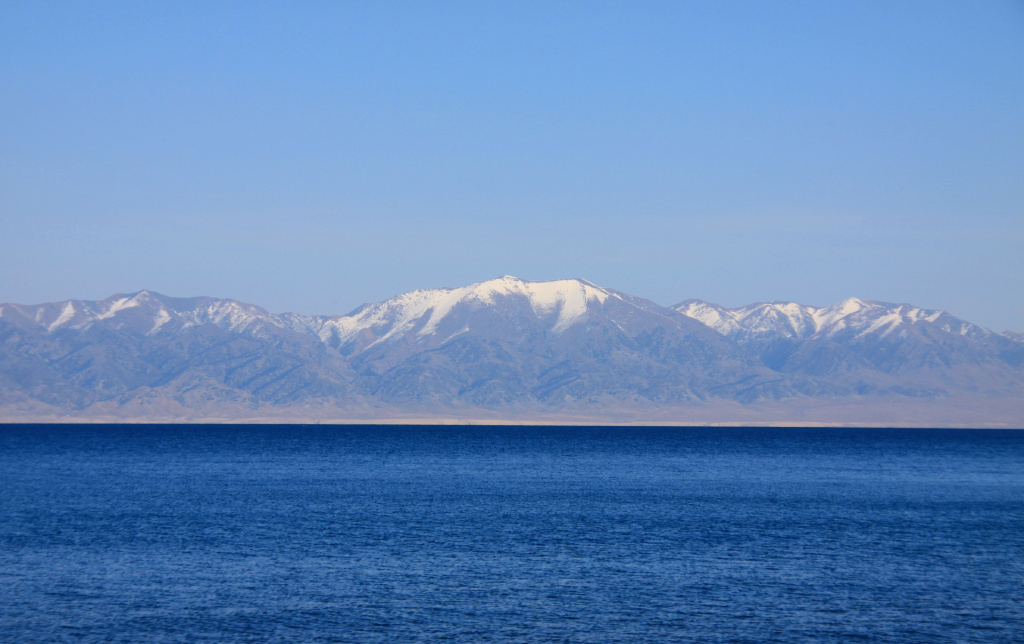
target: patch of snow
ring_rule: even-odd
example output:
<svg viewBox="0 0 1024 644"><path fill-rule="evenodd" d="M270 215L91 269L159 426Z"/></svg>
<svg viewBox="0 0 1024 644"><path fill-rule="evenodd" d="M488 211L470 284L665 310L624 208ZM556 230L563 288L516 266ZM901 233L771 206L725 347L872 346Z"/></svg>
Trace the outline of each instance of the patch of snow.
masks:
<svg viewBox="0 0 1024 644"><path fill-rule="evenodd" d="M161 307L154 322L154 325L147 335L155 334L162 326L172 319L168 311L162 307Z"/></svg>
<svg viewBox="0 0 1024 644"><path fill-rule="evenodd" d="M115 301L101 314L95 318L101 320L110 318L117 314L120 311L130 308L139 306L138 295L133 297L125 297Z"/></svg>
<svg viewBox="0 0 1024 644"><path fill-rule="evenodd" d="M862 331L855 336L857 338L872 334L886 327L881 333L881 337L885 337L902 324L903 319L899 312L893 312L886 315L883 315L875 319Z"/></svg>
<svg viewBox="0 0 1024 644"><path fill-rule="evenodd" d="M72 302L68 301L65 305L59 317L52 323L48 326L47 330L51 332L55 329L58 328L72 319L75 315L76 311Z"/></svg>
<svg viewBox="0 0 1024 644"><path fill-rule="evenodd" d="M847 327L847 317L860 312L869 305L857 298L849 298L835 305L814 310L812 316L817 331L823 331L828 335L832 335Z"/></svg>
<svg viewBox="0 0 1024 644"><path fill-rule="evenodd" d="M812 317L805 307L791 302L774 302L751 305L738 310L736 317L738 322L742 323L744 331L755 334L776 333L789 337L803 337L817 330Z"/></svg>
<svg viewBox="0 0 1024 644"><path fill-rule="evenodd" d="M791 337L804 337L812 334L818 330L812 314L812 308L793 302L774 302L770 305L774 314L773 318L788 327L789 332L784 335Z"/></svg>
<svg viewBox="0 0 1024 644"><path fill-rule="evenodd" d="M286 322L255 307L230 300L215 300L203 309L197 309L194 314L188 316L194 324L212 323L233 331L243 331L254 323L262 320L278 327L286 327Z"/></svg>
<svg viewBox="0 0 1024 644"><path fill-rule="evenodd" d="M675 309L681 313L699 321L722 335L729 335L742 329L737 319L741 314L737 311L731 310L701 301L690 301Z"/></svg>
<svg viewBox="0 0 1024 644"><path fill-rule="evenodd" d="M452 334L443 340L440 344L445 344L454 338L469 331L468 327L464 327L464 328Z"/></svg>

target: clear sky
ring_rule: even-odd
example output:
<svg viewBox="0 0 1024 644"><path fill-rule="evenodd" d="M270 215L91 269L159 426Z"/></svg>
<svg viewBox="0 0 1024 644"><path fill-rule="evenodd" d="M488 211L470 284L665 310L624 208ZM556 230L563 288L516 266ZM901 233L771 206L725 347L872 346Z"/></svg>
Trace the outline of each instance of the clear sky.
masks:
<svg viewBox="0 0 1024 644"><path fill-rule="evenodd" d="M778 298L823 306L851 296L940 308L989 327L1024 331L1024 3L1019 1L601 2L50 2L6 0L0 4L0 301L32 303L70 298L96 299L146 288L174 296L213 295L261 304L272 311L335 314L415 288L464 285L505 274L536 280L579 277L668 305L693 297L733 306Z"/></svg>

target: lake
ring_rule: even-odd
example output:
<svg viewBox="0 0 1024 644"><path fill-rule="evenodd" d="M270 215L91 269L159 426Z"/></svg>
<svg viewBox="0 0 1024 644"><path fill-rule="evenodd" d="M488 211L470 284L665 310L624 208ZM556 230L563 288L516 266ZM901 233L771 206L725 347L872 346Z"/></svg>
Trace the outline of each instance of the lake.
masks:
<svg viewBox="0 0 1024 644"><path fill-rule="evenodd" d="M289 426L0 426L0 642L261 642L637 642L1008 642L1024 640L1024 432L992 430L713 428Z"/></svg>

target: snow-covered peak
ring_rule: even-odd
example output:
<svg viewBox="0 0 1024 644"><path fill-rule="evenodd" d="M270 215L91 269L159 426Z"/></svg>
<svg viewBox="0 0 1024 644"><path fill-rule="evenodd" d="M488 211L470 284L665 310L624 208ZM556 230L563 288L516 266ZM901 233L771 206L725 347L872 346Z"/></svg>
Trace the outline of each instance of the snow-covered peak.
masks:
<svg viewBox="0 0 1024 644"><path fill-rule="evenodd" d="M754 333L779 333L788 337L803 337L816 331L812 310L808 307L792 302L772 302L755 304L737 311L737 321L747 330Z"/></svg>
<svg viewBox="0 0 1024 644"><path fill-rule="evenodd" d="M689 300L673 308L681 313L697 320L724 335L773 333L791 337L804 337L818 330L813 315L814 308L791 302L778 302L758 303L739 308L731 309L718 305L695 300Z"/></svg>
<svg viewBox="0 0 1024 644"><path fill-rule="evenodd" d="M613 293L580 279L567 279L543 282L524 281L510 276L504 276L500 278L465 287L468 293L459 300L472 297L486 304L495 304L499 298L518 295L526 297L537 315L545 315L558 310L559 316L554 328L556 332L566 329L585 315L590 302L604 303Z"/></svg>
<svg viewBox="0 0 1024 644"><path fill-rule="evenodd" d="M231 300L210 299L203 305L182 313L182 317L192 324L212 323L223 328L227 328L234 331L239 331L249 328L252 324L265 323L278 327L284 327L285 323L277 316L271 314L259 307Z"/></svg>
<svg viewBox="0 0 1024 644"><path fill-rule="evenodd" d="M814 315L818 330L828 335L834 335L848 329L855 330L857 338L873 334L884 337L894 332L904 333L909 326L921 323L933 323L944 317L950 322L962 322L942 311L926 310L906 304L894 304L850 298L835 305L816 310ZM948 326L944 330L951 330Z"/></svg>
<svg viewBox="0 0 1024 644"><path fill-rule="evenodd" d="M285 326L284 321L259 307L234 301L203 297L186 299L168 297L146 290L131 294L118 294L101 301L73 300L28 306L6 305L12 312L51 332L61 329L83 329L97 323L110 324L117 328L126 326L151 335L167 328L177 327L182 328L205 324L212 324L235 331L255 331L267 324L278 327Z"/></svg>
<svg viewBox="0 0 1024 644"><path fill-rule="evenodd" d="M814 321L815 332L825 329L829 332L833 333L847 326L849 321L847 318L860 314L866 310L870 309L874 306L857 298L851 297L836 304L821 308L811 308L811 314Z"/></svg>
<svg viewBox="0 0 1024 644"><path fill-rule="evenodd" d="M825 307L813 307L790 302L759 303L732 309L696 300L688 300L673 308L679 312L697 320L724 335L734 335L740 339L771 335L800 339L815 336L833 336L851 331L857 338L869 335L885 337L894 332L903 334L914 325L925 323L935 324L944 331L975 337L991 333L984 329L958 319L942 311L921 309L907 304L894 304L849 298L836 304Z"/></svg>
<svg viewBox="0 0 1024 644"><path fill-rule="evenodd" d="M585 317L590 306L620 296L581 279L569 279L541 282L528 281L510 276L502 277L453 289L444 288L412 291L378 303L364 306L349 315L332 318L321 328L320 335L323 339L333 336L342 344L366 330L372 330L375 344L416 329L417 336L428 335L436 331L439 324L460 304L494 306L509 298L524 298L537 317L557 315L552 330L557 333L568 328Z"/></svg>
<svg viewBox="0 0 1024 644"><path fill-rule="evenodd" d="M673 307L679 312L700 322L723 335L730 335L742 329L738 321L736 309L729 309L719 305L698 300L687 300Z"/></svg>

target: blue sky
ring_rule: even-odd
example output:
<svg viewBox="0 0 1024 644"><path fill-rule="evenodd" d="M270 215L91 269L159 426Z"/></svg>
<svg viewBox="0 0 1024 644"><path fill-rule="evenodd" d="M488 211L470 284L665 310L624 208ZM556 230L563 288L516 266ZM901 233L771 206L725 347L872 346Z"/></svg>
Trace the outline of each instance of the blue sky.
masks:
<svg viewBox="0 0 1024 644"><path fill-rule="evenodd" d="M90 299L147 288L178 296L208 294L258 303L275 312L337 313L414 288L463 285L508 273L530 280L581 277L667 305L693 297L733 306L778 298L823 306L851 296L941 308L992 328L1024 331L1024 11L1022 2L377 2L349 3L25 2L6 0L0 14L0 301L31 303L76 297Z"/></svg>

